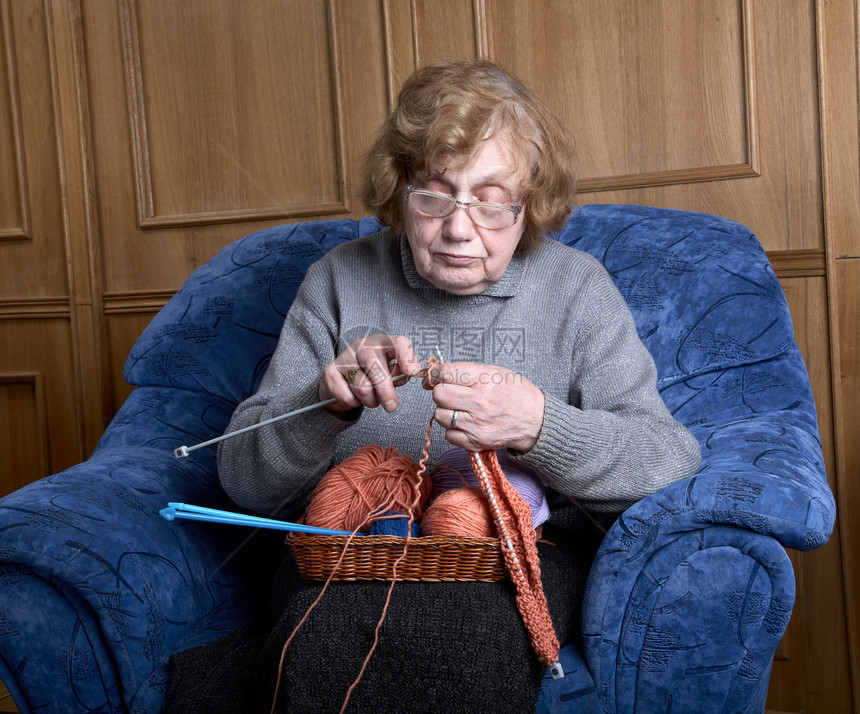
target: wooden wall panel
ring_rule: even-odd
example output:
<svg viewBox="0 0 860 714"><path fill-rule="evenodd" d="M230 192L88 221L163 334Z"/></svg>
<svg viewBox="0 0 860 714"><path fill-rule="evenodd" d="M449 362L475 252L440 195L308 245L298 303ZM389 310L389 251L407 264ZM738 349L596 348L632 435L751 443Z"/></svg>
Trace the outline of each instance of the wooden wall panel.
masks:
<svg viewBox="0 0 860 714"><path fill-rule="evenodd" d="M175 226L345 212L349 210L341 180L344 172L340 67L334 65L334 23L325 4L298 1L248 5L229 2L185 3L128 0L123 6L126 73L134 144L134 166L141 227ZM204 33L189 33L189 28L206 28Z"/></svg>
<svg viewBox="0 0 860 714"><path fill-rule="evenodd" d="M814 16L811 5L757 0L724 0L702 3L697 0L593 1L570 3L558 0L526 6L488 0L489 43L493 58L517 72L542 95L575 134L581 203L611 202L659 205L718 213L749 225L768 250L823 249L816 96L814 92L816 56ZM785 205L782 211L761 210L773 205Z"/></svg>
<svg viewBox="0 0 860 714"><path fill-rule="evenodd" d="M416 66L426 65L436 60L457 57L476 57L482 55L481 39L485 37L485 18L483 2L464 2L456 0L427 1L414 2L412 17Z"/></svg>
<svg viewBox="0 0 860 714"><path fill-rule="evenodd" d="M580 190L586 192L757 175L754 70L749 60L754 43L752 22L745 3L734 0L715 0L709 3L672 1L631 3L626 0L590 0L574 3L558 1L531 5L525 10L506 2L491 2L492 51L497 59L521 69L524 79L548 100L576 137ZM546 71L551 67L572 69L568 71ZM546 40L537 44L534 38L542 36Z"/></svg>
<svg viewBox="0 0 860 714"><path fill-rule="evenodd" d="M58 100L50 9L46 2L0 0L0 209L0 443L6 458L0 460L0 495L77 462L86 456L82 441L80 373L76 366L69 278L70 259L65 220L62 163L59 150Z"/></svg>
<svg viewBox="0 0 860 714"><path fill-rule="evenodd" d="M358 164L387 112L398 70L387 52L386 26L391 12L375 0L283 3L277 0L260 0L239 6L229 1L179 4L160 0L120 0L116 3L82 2L81 11L86 34L86 63L92 91L89 99L94 137L93 163L100 242L101 297L105 315L106 398L113 411L129 391L121 379L122 366L136 336L146 323L137 316L151 315L168 300L188 274L224 246L253 231L289 220L363 215L354 197Z"/></svg>
<svg viewBox="0 0 860 714"><path fill-rule="evenodd" d="M123 372L126 359L138 337L155 315L156 311L149 311L136 306L134 311L115 312L108 317L107 324L107 350L109 354L118 356L123 355L122 359L114 359L110 361L110 369L107 381L111 403L111 411L116 412L131 392L133 388L126 383L123 377Z"/></svg>
<svg viewBox="0 0 860 714"><path fill-rule="evenodd" d="M834 431L837 448L837 500L840 516L838 525L844 551L842 563L849 633L855 711L860 711L860 507L860 420L856 417L860 394L860 321L857 316L860 305L860 141L858 131L860 127L860 64L857 57L860 44L860 15L857 2L820 0L816 4L818 25L821 127L824 180L823 192L827 243L830 333L830 342L833 355Z"/></svg>
<svg viewBox="0 0 860 714"><path fill-rule="evenodd" d="M67 315L60 317L40 316L36 318L0 319L0 435L0 439L11 444L10 449L3 449L4 458L0 459L0 497L32 481L73 465L84 457L80 449L81 427L77 408L76 387Z"/></svg>
<svg viewBox="0 0 860 714"><path fill-rule="evenodd" d="M56 153L56 132L52 70L48 48L45 9L39 2L17 3L0 0L0 65L3 69L0 84L0 145L4 158L0 160L1 200L0 228L7 240L0 240L0 300L30 301L35 299L58 298L67 295L61 206L58 201L44 201L51 191L58 197L60 171ZM32 205L33 199L38 201L38 207Z"/></svg>
<svg viewBox="0 0 860 714"><path fill-rule="evenodd" d="M2 43L0 54L0 240L24 239L29 237L29 206L25 168L26 158L23 143L20 98L17 83L17 74L11 15L8 3L3 3L0 7L0 39Z"/></svg>
<svg viewBox="0 0 860 714"><path fill-rule="evenodd" d="M385 50L388 43L384 2L361 0L338 0L331 3L329 12L335 31L335 57L340 69L340 86L343 123L342 132L346 171L342 178L345 184L344 196L352 216L366 215L356 196L356 185L362 157L369 148L390 107L389 96L393 87L400 85L393 76L397 69Z"/></svg>
<svg viewBox="0 0 860 714"><path fill-rule="evenodd" d="M113 237L102 246L106 300L150 299L152 292L175 290L187 274L221 247L248 232L285 220L357 215L353 197L355 168L387 109L388 88L380 4L373 2L281 2L267 0L239 5L233 2L185 3L123 0L115 6L89 2L83 4L84 23L90 30L87 47L90 76L99 76L92 98L93 126L102 146L95 149L99 220L103 233Z"/></svg>
<svg viewBox="0 0 860 714"><path fill-rule="evenodd" d="M837 480L835 491L839 516L837 527L843 550L842 567L849 647L850 647L855 711L860 711L860 507L860 421L856 415L860 398L860 365L857 360L860 347L860 258L844 258L833 261L830 278L833 325L831 339L841 354L834 360L835 418L834 432L837 444ZM860 234L854 233L855 248L860 248ZM829 576L831 582L837 578Z"/></svg>
<svg viewBox="0 0 860 714"><path fill-rule="evenodd" d="M4 495L50 473L50 460L46 416L47 408L44 386L44 374L37 372L22 373L0 373L0 453L4 454L4 473L0 479L0 495Z"/></svg>

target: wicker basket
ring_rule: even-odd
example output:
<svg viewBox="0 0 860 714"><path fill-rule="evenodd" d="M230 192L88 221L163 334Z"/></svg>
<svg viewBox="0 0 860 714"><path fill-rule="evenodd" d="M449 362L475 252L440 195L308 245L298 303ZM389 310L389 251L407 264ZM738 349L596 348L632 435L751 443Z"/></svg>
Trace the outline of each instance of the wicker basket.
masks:
<svg viewBox="0 0 860 714"><path fill-rule="evenodd" d="M438 582L445 581L497 581L506 577L499 539L444 536L425 536L410 539L407 553L397 567L397 580ZM372 580L392 580L394 563L403 555L406 537L385 535L361 535L353 538L333 579L341 581ZM302 578L310 580L327 580L342 553L349 537L308 534L295 532L287 536L286 542L290 547Z"/></svg>

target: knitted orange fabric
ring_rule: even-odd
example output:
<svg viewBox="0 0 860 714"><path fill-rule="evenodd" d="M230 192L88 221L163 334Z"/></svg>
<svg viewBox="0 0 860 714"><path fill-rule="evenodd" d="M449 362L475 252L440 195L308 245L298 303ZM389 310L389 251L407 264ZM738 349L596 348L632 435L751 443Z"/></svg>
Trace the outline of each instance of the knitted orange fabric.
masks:
<svg viewBox="0 0 860 714"><path fill-rule="evenodd" d="M560 646L554 630L541 580L540 565L536 542L536 533L532 525L530 508L521 495L510 484L501 469L494 450L470 452L474 471L490 505L490 509L497 528L507 569L516 587L516 601L534 649L539 659L550 667L556 663Z"/></svg>

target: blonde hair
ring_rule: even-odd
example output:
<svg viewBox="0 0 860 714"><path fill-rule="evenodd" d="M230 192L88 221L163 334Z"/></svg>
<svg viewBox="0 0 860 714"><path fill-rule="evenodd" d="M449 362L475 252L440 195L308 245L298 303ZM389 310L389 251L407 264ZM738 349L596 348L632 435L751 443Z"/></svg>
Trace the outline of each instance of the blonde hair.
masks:
<svg viewBox="0 0 860 714"><path fill-rule="evenodd" d="M403 85L395 107L382 126L373 146L365 158L359 191L362 202L386 226L399 233L404 229L405 190L409 175L441 165L453 154L472 156L487 138L501 136L514 156L529 163L529 170L521 188L521 196L526 197L526 227L517 251L527 250L542 233L561 230L571 212L575 197L572 147L567 132L536 95L505 70L486 60L459 60L418 69Z"/></svg>

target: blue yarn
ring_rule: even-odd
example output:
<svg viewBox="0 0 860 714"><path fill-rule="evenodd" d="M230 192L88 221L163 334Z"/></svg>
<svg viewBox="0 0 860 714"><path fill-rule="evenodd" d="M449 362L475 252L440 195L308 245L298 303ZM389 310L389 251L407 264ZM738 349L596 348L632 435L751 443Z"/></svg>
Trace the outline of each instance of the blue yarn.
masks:
<svg viewBox="0 0 860 714"><path fill-rule="evenodd" d="M407 514L397 511L384 513L385 516L394 515L401 516L397 518L386 518L373 522L370 529L370 535L389 535L402 537L406 537L409 518ZM411 537L421 537L420 527L418 523L413 520L411 531Z"/></svg>

